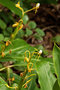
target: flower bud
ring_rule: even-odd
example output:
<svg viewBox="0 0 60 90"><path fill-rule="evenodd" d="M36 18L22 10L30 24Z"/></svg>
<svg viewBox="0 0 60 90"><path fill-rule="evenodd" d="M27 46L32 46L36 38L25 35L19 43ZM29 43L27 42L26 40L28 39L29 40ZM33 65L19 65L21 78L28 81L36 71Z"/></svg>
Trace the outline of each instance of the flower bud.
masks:
<svg viewBox="0 0 60 90"><path fill-rule="evenodd" d="M16 23L12 25L12 27L16 27L20 24L17 22Z"/></svg>
<svg viewBox="0 0 60 90"><path fill-rule="evenodd" d="M3 53L2 51L2 57L6 56L5 55L4 51Z"/></svg>
<svg viewBox="0 0 60 90"><path fill-rule="evenodd" d="M27 88L27 84L26 83L24 88Z"/></svg>
<svg viewBox="0 0 60 90"><path fill-rule="evenodd" d="M37 3L36 6L37 10L40 6L40 3Z"/></svg>
<svg viewBox="0 0 60 90"><path fill-rule="evenodd" d="M42 54L42 50L41 51L40 49L39 54Z"/></svg>
<svg viewBox="0 0 60 90"><path fill-rule="evenodd" d="M17 9L18 8L20 7L20 3L18 2L16 5Z"/></svg>
<svg viewBox="0 0 60 90"><path fill-rule="evenodd" d="M23 77L23 73L20 73L20 76Z"/></svg>
<svg viewBox="0 0 60 90"><path fill-rule="evenodd" d="M14 81L16 79L14 77L10 80Z"/></svg>

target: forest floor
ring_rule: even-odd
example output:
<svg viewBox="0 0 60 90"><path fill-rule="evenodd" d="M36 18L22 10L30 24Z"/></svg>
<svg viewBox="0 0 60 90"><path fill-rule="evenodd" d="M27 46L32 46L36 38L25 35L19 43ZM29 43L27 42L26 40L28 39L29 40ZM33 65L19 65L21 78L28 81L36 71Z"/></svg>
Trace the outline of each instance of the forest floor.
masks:
<svg viewBox="0 0 60 90"><path fill-rule="evenodd" d="M27 42L31 44L32 46L40 44L44 46L46 50L47 49L50 50L54 47L53 46L52 38L56 36L56 35L60 35L60 4L56 4L58 5L41 5L37 13L38 14L34 14L34 12L32 12L28 13L30 20L34 20L37 24L37 28L38 27L44 31L45 32L45 36L43 37L43 41L35 40L34 40L32 36L30 39L30 36ZM32 43L32 41L33 41L33 42Z"/></svg>

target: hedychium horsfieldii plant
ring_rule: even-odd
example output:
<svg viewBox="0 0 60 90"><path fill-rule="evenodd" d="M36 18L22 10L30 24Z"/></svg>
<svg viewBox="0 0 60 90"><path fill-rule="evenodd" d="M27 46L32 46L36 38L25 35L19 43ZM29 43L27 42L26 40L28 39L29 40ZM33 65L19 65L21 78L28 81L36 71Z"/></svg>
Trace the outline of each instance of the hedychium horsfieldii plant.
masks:
<svg viewBox="0 0 60 90"><path fill-rule="evenodd" d="M32 59L33 55L34 57L36 53L36 57L35 57L36 59L39 58L42 53L42 50L36 52L36 51L31 53L29 50L26 50L25 53L24 62L23 60L24 64L26 61L27 65L26 63L26 67L24 71L25 72L20 73L21 80L20 81L18 85L19 86L13 86L12 88L12 81L13 83L15 79L13 76L11 79L10 74L11 74L10 71L12 67L19 66L18 64L14 65L15 64L6 66L4 68L0 68L0 72L4 70L8 71L7 72L7 78L8 84L4 84L9 90L12 89L13 90L13 89L17 90L21 90L21 88L28 88L28 84L34 79L29 77L31 77L34 76L32 77L36 76L36 73L31 73L31 72L35 70L33 67L33 62L31 62L31 57ZM6 53L4 53L4 51L6 48L7 47L10 45L14 46L13 45L12 42L15 38L19 31L20 30L23 28L23 18L25 14L33 10L35 10L35 13L37 13L37 11L40 5L40 3L37 3L36 6L29 10L25 11L24 10L21 6L20 8L20 3L19 1L16 5L16 7L20 9L22 12L22 16L20 20L14 24L13 23L12 27L16 27L16 28L12 34L11 35L10 39L6 41L5 45L2 41L3 45L1 51L1 57L4 58ZM7 53L11 54L12 50L9 50ZM27 73L29 73L31 74L27 75ZM28 53L28 57L27 55Z"/></svg>
<svg viewBox="0 0 60 90"><path fill-rule="evenodd" d="M33 52L32 53L28 50L25 51L24 64L25 62L28 63L26 64L27 65L26 69L24 70L25 71L20 73L21 80L18 86L12 87L10 86L12 82L16 79L14 77L10 78L10 70L12 67L19 66L19 64L16 65L10 65L0 69L0 71L2 71L6 69L7 70L7 81L8 81L8 84L5 84L6 87L10 89L21 90L21 88L28 88L28 85L33 80L33 78L31 78L32 76L34 77L34 76L36 76L36 73L31 73L35 71L35 69L33 68L33 62L31 60L33 56L35 56L35 59L39 59L40 55L42 54L42 50L36 52L37 49L36 49L35 52ZM29 73L29 75L26 74ZM29 79L30 77L31 79ZM27 56L28 53L28 56ZM26 83L25 80L26 80ZM36 55L35 54L36 54ZM29 80L28 79L29 79ZM25 83L24 82L25 82ZM8 85L9 84L9 85Z"/></svg>
<svg viewBox="0 0 60 90"><path fill-rule="evenodd" d="M40 3L37 3L36 6L29 10L25 11L24 10L24 9L20 7L20 3L19 1L16 5L16 7L20 9L22 12L22 16L20 20L11 26L13 27L17 27L13 34L11 35L11 39L14 39L16 35L19 31L20 30L23 28L23 18L25 14L33 10L35 10L35 13L37 13L37 9L39 9Z"/></svg>

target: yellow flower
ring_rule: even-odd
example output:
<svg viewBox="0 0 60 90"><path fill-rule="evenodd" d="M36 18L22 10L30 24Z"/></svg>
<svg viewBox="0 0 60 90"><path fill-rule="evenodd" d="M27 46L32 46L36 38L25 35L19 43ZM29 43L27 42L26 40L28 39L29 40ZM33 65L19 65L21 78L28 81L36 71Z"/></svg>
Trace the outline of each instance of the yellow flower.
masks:
<svg viewBox="0 0 60 90"><path fill-rule="evenodd" d="M12 25L12 27L16 27L20 24L17 22L16 23Z"/></svg>
<svg viewBox="0 0 60 90"><path fill-rule="evenodd" d="M14 77L10 80L14 81L16 79Z"/></svg>
<svg viewBox="0 0 60 90"><path fill-rule="evenodd" d="M20 8L20 3L19 1L16 5L17 8Z"/></svg>
<svg viewBox="0 0 60 90"><path fill-rule="evenodd" d="M24 17L24 12L23 8L20 7L20 3L19 1L16 5L16 7L20 9L22 12L22 13Z"/></svg>
<svg viewBox="0 0 60 90"><path fill-rule="evenodd" d="M12 43L8 40L7 42L6 40L6 46L7 46Z"/></svg>
<svg viewBox="0 0 60 90"><path fill-rule="evenodd" d="M24 61L24 63L26 59L27 63L29 63L29 58L25 57Z"/></svg>

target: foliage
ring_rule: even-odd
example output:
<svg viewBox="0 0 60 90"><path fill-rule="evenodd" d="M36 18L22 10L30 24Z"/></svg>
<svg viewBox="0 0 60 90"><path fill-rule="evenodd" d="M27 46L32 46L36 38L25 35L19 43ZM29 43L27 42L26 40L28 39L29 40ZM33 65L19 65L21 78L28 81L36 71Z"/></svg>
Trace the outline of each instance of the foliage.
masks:
<svg viewBox="0 0 60 90"><path fill-rule="evenodd" d="M39 7L35 7L29 10L25 11L24 10L20 5L19 2L15 6L12 0L10 1L11 0L6 1L8 0L0 0L0 3L5 6L9 9L16 14L20 16L20 11L22 12L20 20L15 23L16 24L11 24L16 21L15 20L13 17L11 12L9 10L9 13L11 13L6 16L3 11L1 11L0 28L1 28L0 41L0 90L4 89L5 90L55 90L56 86L59 90L60 88L60 54L59 56L60 52L60 48L55 44L53 50L53 57L51 58L46 58L42 55L44 54L42 50L36 48L31 46L28 44L23 40L19 38L20 39L15 38L17 37L16 35L20 32L22 38L24 35L28 37L29 36L33 34L33 35L35 38L38 37L40 39L39 37L43 37L45 34L41 29L37 28L37 26L35 22L33 21L29 21L29 20L28 16L25 15L27 11L28 12L32 10L35 10L35 13ZM23 26L23 24L28 24L28 28L26 28L26 32L25 32L22 30ZM17 29L14 28L14 30L8 25L11 25ZM33 29L35 32L35 34L32 33ZM29 2L31 1L29 0L28 0ZM19 8L17 8L15 7L18 7ZM39 47L42 48L44 47ZM6 18L7 16L7 20Z"/></svg>
<svg viewBox="0 0 60 90"><path fill-rule="evenodd" d="M52 38L52 40L56 43L60 43L60 35L56 35L58 36Z"/></svg>
<svg viewBox="0 0 60 90"><path fill-rule="evenodd" d="M17 38L25 38L23 37L29 38L27 37L31 36L38 40L43 40L43 36L45 36L45 33L43 32L44 31L39 28L37 28L37 24L33 21L30 21L28 16L26 14L23 18L23 22L26 27L26 29L19 31L18 35L17 33Z"/></svg>

